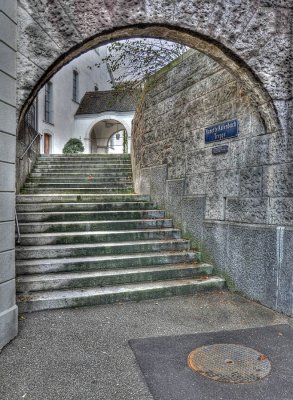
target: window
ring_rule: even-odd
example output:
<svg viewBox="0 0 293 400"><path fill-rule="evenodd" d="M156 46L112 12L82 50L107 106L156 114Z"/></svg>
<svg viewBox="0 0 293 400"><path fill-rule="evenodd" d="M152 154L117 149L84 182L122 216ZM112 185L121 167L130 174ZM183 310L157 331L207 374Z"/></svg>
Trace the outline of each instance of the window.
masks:
<svg viewBox="0 0 293 400"><path fill-rule="evenodd" d="M45 122L51 123L52 125L53 121L53 86L52 82L48 82L45 86Z"/></svg>
<svg viewBox="0 0 293 400"><path fill-rule="evenodd" d="M79 81L79 74L75 69L73 72L73 101L78 102Z"/></svg>
<svg viewBox="0 0 293 400"><path fill-rule="evenodd" d="M32 127L32 128L36 130L37 124L37 107L36 102L35 100L26 114L25 119L26 119L26 123Z"/></svg>

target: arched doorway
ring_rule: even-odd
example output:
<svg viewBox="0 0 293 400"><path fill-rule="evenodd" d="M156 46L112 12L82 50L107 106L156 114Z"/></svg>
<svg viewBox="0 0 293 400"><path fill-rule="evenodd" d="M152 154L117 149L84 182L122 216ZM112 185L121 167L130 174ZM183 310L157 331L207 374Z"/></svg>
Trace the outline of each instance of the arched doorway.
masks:
<svg viewBox="0 0 293 400"><path fill-rule="evenodd" d="M100 154L117 154L128 153L129 146L128 145L128 135L127 131L125 127L122 123L117 120L111 119L106 119L98 122L91 128L89 136L90 140L90 152Z"/></svg>

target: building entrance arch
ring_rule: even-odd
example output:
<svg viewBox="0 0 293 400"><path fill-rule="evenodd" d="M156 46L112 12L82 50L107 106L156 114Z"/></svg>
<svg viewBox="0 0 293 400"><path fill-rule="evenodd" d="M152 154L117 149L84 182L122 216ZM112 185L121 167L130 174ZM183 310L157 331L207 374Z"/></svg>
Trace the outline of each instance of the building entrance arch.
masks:
<svg viewBox="0 0 293 400"><path fill-rule="evenodd" d="M125 138L128 139L128 134L126 128L122 123L117 120L111 119L104 119L97 122L91 127L89 135L89 139L90 143L89 150L90 153L105 154L117 153L118 154L124 153L124 149L128 153L128 147L125 148L124 144Z"/></svg>

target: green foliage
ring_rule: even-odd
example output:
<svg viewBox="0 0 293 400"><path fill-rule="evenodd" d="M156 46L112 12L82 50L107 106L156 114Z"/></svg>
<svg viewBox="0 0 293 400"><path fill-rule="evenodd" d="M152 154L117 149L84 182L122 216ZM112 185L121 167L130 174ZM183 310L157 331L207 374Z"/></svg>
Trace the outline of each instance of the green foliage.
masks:
<svg viewBox="0 0 293 400"><path fill-rule="evenodd" d="M84 151L84 147L80 139L74 138L72 138L68 140L63 149L63 154L70 154L83 153Z"/></svg>

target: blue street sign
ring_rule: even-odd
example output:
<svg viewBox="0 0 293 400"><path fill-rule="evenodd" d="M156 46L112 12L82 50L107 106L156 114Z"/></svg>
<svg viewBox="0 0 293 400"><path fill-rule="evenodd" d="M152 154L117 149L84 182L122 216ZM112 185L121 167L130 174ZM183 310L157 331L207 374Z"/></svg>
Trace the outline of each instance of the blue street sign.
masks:
<svg viewBox="0 0 293 400"><path fill-rule="evenodd" d="M237 137L239 132L239 122L236 118L235 120L228 121L205 128L205 143L209 143L230 138Z"/></svg>

